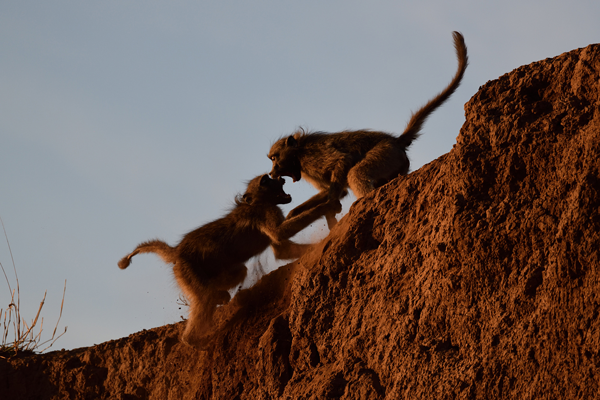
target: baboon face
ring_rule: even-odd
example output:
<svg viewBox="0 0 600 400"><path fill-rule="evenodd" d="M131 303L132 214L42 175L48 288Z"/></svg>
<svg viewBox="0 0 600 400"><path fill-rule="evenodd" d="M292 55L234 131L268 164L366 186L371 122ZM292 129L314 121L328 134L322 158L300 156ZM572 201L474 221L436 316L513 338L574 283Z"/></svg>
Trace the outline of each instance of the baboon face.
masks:
<svg viewBox="0 0 600 400"><path fill-rule="evenodd" d="M292 200L291 196L284 191L282 187L285 183L284 179L280 177L276 179L271 179L268 174L264 174L253 179L249 183L246 192L243 196L243 198L246 203L253 204L258 202L276 204L289 204Z"/></svg>
<svg viewBox="0 0 600 400"><path fill-rule="evenodd" d="M288 176L292 178L294 182L301 180L301 167L298 156L298 152L299 150L297 140L292 136L280 139L272 146L268 156L273 161L273 166L270 174L274 179L283 176Z"/></svg>

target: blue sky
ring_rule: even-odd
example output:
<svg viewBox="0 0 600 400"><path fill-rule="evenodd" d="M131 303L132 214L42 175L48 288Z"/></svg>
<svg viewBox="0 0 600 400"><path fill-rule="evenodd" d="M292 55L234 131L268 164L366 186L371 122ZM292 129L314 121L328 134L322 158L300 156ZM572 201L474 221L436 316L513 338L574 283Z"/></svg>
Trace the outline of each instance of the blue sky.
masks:
<svg viewBox="0 0 600 400"><path fill-rule="evenodd" d="M175 245L185 233L224 214L250 178L271 170L266 155L272 142L299 127L329 131L367 128L400 133L412 112L447 85L457 68L451 34L455 29L464 33L471 62L461 87L446 105L428 120L422 137L409 149L414 170L451 150L464 120L464 105L483 84L517 67L600 41L599 1L339 1L101 1L23 1L0 2L0 209L19 274L23 314L32 320L45 290L49 291L43 314L48 335L58 315L64 281L68 280L62 322L69 330L53 347L66 349L91 345L178 320L185 313L176 302L178 293L170 268L153 255L137 255L129 269L119 270L116 262L142 241L157 237ZM295 198L286 211L315 193L306 182L288 182L284 188ZM298 241L310 241L327 234L323 222L302 233ZM0 260L15 286L8 246L0 243ZM0 281L0 307L5 308L11 298L6 284ZM278 266L267 253L259 259L269 270Z"/></svg>

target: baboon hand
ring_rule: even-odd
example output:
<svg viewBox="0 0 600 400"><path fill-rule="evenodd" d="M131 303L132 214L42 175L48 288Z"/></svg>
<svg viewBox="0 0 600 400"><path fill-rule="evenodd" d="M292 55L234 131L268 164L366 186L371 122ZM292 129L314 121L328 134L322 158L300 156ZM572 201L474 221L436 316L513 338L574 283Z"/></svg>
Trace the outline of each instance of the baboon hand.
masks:
<svg viewBox="0 0 600 400"><path fill-rule="evenodd" d="M327 209L326 214L330 214L334 215L339 213L342 211L342 207L341 202L337 199L331 199L326 203L326 207Z"/></svg>

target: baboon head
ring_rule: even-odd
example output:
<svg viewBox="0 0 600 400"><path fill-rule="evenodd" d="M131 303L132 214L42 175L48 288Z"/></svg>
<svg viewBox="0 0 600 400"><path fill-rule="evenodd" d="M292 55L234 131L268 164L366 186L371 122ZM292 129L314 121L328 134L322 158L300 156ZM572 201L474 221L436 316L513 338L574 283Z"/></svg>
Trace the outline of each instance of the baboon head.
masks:
<svg viewBox="0 0 600 400"><path fill-rule="evenodd" d="M272 145L268 157L273 161L273 166L270 174L274 179L282 176L288 176L292 178L294 182L301 180L301 165L298 157L299 147L297 140L292 136L280 139Z"/></svg>
<svg viewBox="0 0 600 400"><path fill-rule="evenodd" d="M276 179L271 179L267 173L256 177L249 182L246 191L242 197L243 201L248 204L264 203L277 204L289 204L292 200L291 196L284 191L282 187L285 183L284 179L280 177Z"/></svg>

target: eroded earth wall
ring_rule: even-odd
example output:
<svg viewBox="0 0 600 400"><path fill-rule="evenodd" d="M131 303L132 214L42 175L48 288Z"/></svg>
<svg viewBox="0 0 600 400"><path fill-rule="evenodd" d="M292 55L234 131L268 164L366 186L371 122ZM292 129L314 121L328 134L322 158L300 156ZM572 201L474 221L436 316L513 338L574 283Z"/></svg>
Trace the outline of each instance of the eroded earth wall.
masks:
<svg viewBox="0 0 600 400"><path fill-rule="evenodd" d="M600 397L600 280L600 45L593 45L525 66L485 84L465 106L466 119L452 151L409 175L397 179L356 203L319 247L295 263L269 274L255 287L239 294L231 304L218 310L219 329L203 351L191 350L177 341L182 324L154 329L92 347L0 362L0 398L147 399L457 399L514 399L537 398L587 399Z"/></svg>

